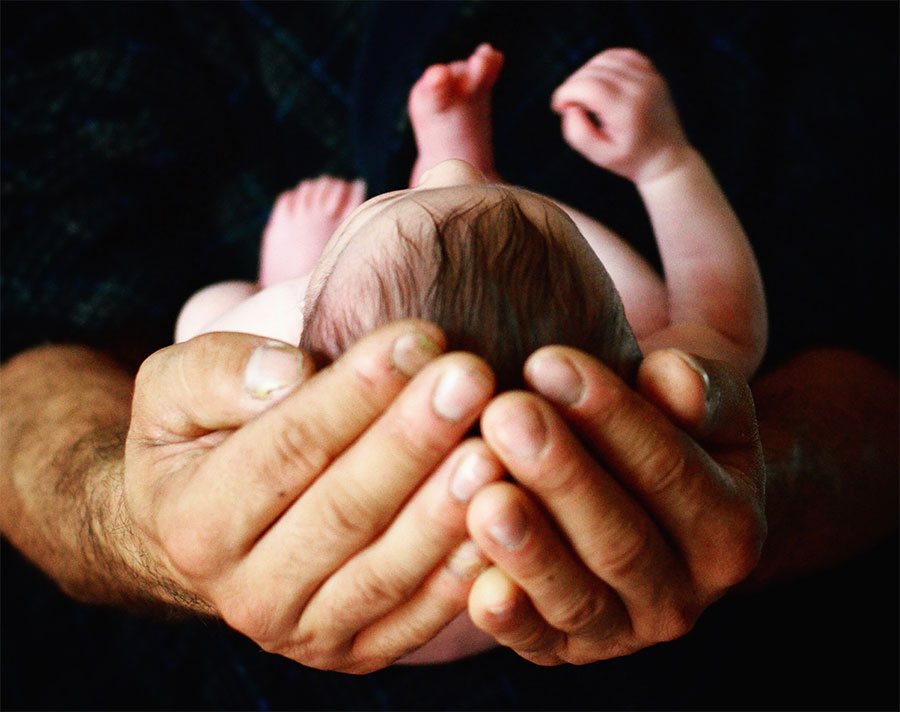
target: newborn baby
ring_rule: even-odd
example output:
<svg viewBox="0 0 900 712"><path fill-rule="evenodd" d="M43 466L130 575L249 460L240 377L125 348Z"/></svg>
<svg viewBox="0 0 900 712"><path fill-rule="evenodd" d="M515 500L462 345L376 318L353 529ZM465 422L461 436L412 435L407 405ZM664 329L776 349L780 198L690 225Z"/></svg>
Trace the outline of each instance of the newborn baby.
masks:
<svg viewBox="0 0 900 712"><path fill-rule="evenodd" d="M493 165L490 94L502 68L502 54L483 44L467 60L430 67L410 91L409 110L419 151L408 188L363 201L365 185L324 177L305 181L278 198L263 238L259 284L232 282L211 286L191 298L182 311L175 331L178 342L208 331L243 331L303 346L326 363L371 329L399 317L423 317L445 329L450 347L483 355L496 372L499 389L521 386L521 368L528 355L543 344L564 343L592 353L630 380L644 352L671 346L707 357L729 360L749 377L762 359L766 336L765 304L759 274L747 238L705 162L686 141L665 84L647 59L633 50L609 50L597 56L565 81L555 93L551 105L561 116L565 140L592 161L635 181L650 215L666 275L666 283L618 236L580 212L525 189L504 184ZM403 661L438 662L496 645L462 614L429 643Z"/></svg>
<svg viewBox="0 0 900 712"><path fill-rule="evenodd" d="M306 181L277 200L263 238L259 284L232 282L211 286L191 298L182 311L175 331L178 342L208 331L243 331L301 345L328 362L364 334L387 321L412 316L428 319L445 328L451 347L479 353L496 369L499 389L520 386L522 362L538 346L560 342L596 354L627 379L635 372L642 351L672 346L704 356L729 360L749 376L761 361L766 335L765 305L759 275L746 236L704 161L687 143L665 84L646 58L632 50L606 50L571 76L554 94L552 107L561 114L566 141L594 162L631 178L640 190L654 226L666 275L666 283L614 233L576 210L522 188L504 184L494 168L490 123L490 94L502 68L503 55L483 44L467 60L430 67L410 92L409 110L419 151L408 188L363 201L364 185L325 177Z"/></svg>

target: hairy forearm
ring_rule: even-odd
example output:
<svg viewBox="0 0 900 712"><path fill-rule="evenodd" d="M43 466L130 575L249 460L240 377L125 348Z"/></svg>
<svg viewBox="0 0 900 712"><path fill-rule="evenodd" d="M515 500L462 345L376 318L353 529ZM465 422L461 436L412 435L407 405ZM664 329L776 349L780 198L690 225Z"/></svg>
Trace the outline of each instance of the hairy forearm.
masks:
<svg viewBox="0 0 900 712"><path fill-rule="evenodd" d="M85 601L167 609L161 601L176 601L181 597L178 591L153 571L131 526L122 495L124 443L129 421L133 380L125 371L99 353L79 346L48 346L27 351L10 360L0 369L2 456L0 511L3 535L74 597Z"/></svg>
<svg viewBox="0 0 900 712"><path fill-rule="evenodd" d="M769 533L760 564L749 583L757 585L840 563L882 539L897 526L898 471L898 383L896 375L863 357L847 351L821 350L805 353L774 372L758 380L753 389L767 464L767 513Z"/></svg>

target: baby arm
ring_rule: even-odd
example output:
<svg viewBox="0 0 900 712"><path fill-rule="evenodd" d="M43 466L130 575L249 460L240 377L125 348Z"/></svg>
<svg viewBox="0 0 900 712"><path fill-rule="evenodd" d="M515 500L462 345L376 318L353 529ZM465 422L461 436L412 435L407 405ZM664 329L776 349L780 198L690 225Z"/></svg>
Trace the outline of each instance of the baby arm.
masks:
<svg viewBox="0 0 900 712"><path fill-rule="evenodd" d="M765 347L767 328L765 300L758 268L746 235L707 164L686 139L664 80L645 57L634 50L614 49L601 53L572 75L554 94L552 106L562 116L563 132L568 143L593 162L633 181L642 196L655 232L666 279L665 319L651 330L634 329L644 352L674 346L711 358L728 360L749 377L760 363ZM600 119L598 127L590 116ZM601 260L607 259L598 249Z"/></svg>

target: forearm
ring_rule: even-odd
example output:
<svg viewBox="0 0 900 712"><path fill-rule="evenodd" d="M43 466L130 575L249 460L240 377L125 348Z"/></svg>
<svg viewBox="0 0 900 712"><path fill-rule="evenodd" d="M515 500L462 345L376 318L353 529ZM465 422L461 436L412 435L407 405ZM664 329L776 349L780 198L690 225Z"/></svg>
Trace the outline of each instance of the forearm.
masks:
<svg viewBox="0 0 900 712"><path fill-rule="evenodd" d="M897 526L898 466L898 384L896 376L858 354L843 351L821 350L801 355L777 371L759 380L754 388L762 441L767 463L767 513L769 532L761 562L749 583L757 585L837 564L877 542Z"/></svg>
<svg viewBox="0 0 900 712"><path fill-rule="evenodd" d="M636 184L652 222L661 256L669 298L669 319L671 323L701 322L740 344L758 344L760 356L766 337L765 299L758 268L748 240L740 223L705 160L694 149L687 149L684 157L660 176Z"/></svg>
<svg viewBox="0 0 900 712"><path fill-rule="evenodd" d="M123 454L131 407L132 378L110 360L86 348L74 346L48 346L21 353L0 369L2 458L0 511L3 535L58 583L69 594L83 601L158 607L162 600L177 601L182 595L153 571L131 526L122 495Z"/></svg>

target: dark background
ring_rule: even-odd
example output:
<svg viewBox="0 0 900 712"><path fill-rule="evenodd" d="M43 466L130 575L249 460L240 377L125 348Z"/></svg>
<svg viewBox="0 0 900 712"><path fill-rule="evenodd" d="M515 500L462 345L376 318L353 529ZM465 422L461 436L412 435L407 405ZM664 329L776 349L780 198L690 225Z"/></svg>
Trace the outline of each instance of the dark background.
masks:
<svg viewBox="0 0 900 712"><path fill-rule="evenodd" d="M404 186L415 154L404 102L410 86L429 63L464 57L482 40L506 52L506 66L495 93L495 140L499 170L508 180L553 195L599 217L656 261L649 225L632 185L591 166L564 144L548 104L552 90L587 59L609 46L635 46L649 55L668 79L690 138L707 158L743 221L759 258L771 310L771 345L764 369L807 347L836 344L860 351L896 370L898 339L898 5L894 3L353 3L33 4L5 2L0 9L2 40L2 260L0 341L4 358L38 342L71 340L100 346L132 364L169 342L180 304L196 289L219 279L255 278L259 237L275 195L304 177L324 173L368 179L371 194ZM162 623L75 604L4 543L2 559L2 707L41 709L515 708L520 709L896 709L898 705L898 549L894 536L844 566L752 596L735 597L715 605L686 638L622 659L583 667L537 668L503 650L438 668L392 668L363 678L314 671L263 652L223 626L204 623Z"/></svg>

